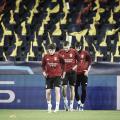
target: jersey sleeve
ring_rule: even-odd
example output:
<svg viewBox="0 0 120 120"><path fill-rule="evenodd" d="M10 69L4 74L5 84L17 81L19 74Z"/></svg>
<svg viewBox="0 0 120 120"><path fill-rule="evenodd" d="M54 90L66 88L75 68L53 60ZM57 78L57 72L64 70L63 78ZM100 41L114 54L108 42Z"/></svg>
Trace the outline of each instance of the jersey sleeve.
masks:
<svg viewBox="0 0 120 120"><path fill-rule="evenodd" d="M78 52L77 51L76 49L75 51L75 57L78 62L80 62L80 57Z"/></svg>
<svg viewBox="0 0 120 120"><path fill-rule="evenodd" d="M86 59L88 62L90 66L92 63L92 59L89 53L87 52L86 51L87 56L86 54Z"/></svg>
<svg viewBox="0 0 120 120"><path fill-rule="evenodd" d="M45 55L42 60L42 68L44 72L45 70L46 62L45 57Z"/></svg>
<svg viewBox="0 0 120 120"><path fill-rule="evenodd" d="M62 66L63 72L65 68L65 62L62 56L60 55L59 54L60 63Z"/></svg>

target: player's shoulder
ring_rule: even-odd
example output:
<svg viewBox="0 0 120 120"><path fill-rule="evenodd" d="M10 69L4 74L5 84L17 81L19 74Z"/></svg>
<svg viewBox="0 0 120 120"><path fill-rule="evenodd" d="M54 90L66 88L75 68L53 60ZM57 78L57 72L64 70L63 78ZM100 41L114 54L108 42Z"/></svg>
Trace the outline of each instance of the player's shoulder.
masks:
<svg viewBox="0 0 120 120"><path fill-rule="evenodd" d="M77 52L77 50L73 48L70 48L70 51L73 52Z"/></svg>
<svg viewBox="0 0 120 120"><path fill-rule="evenodd" d="M62 56L59 52L58 50L55 54L56 57L61 57Z"/></svg>
<svg viewBox="0 0 120 120"><path fill-rule="evenodd" d="M64 49L61 49L57 52L59 53L63 53L64 51Z"/></svg>
<svg viewBox="0 0 120 120"><path fill-rule="evenodd" d="M86 50L82 50L81 53L86 54L86 55L90 53Z"/></svg>
<svg viewBox="0 0 120 120"><path fill-rule="evenodd" d="M49 57L49 54L45 54L44 53L43 58L45 58Z"/></svg>
<svg viewBox="0 0 120 120"><path fill-rule="evenodd" d="M83 52L89 54L89 52L87 50L83 50Z"/></svg>
<svg viewBox="0 0 120 120"><path fill-rule="evenodd" d="M54 56L59 56L59 51L58 51L56 52L55 52Z"/></svg>

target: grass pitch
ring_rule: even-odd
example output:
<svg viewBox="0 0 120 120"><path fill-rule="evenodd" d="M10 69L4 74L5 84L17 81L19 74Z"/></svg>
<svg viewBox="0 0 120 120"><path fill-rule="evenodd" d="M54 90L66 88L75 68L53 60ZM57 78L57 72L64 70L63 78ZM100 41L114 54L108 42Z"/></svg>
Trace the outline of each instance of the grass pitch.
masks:
<svg viewBox="0 0 120 120"><path fill-rule="evenodd" d="M2 110L1 108L0 113L0 120L120 120L120 111L106 111L100 110L102 111L96 110L92 110L78 111L80 112L76 111L72 112L60 111L56 113L52 112L53 113L47 113L47 111L35 110L8 110L6 109Z"/></svg>

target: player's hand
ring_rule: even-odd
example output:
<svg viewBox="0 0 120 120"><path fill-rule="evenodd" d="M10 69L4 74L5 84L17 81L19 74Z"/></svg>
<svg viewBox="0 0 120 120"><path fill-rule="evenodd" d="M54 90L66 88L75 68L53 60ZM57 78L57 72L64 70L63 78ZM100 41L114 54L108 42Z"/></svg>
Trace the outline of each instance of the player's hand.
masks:
<svg viewBox="0 0 120 120"><path fill-rule="evenodd" d="M77 66L75 66L71 69L74 71L76 70Z"/></svg>
<svg viewBox="0 0 120 120"><path fill-rule="evenodd" d="M65 78L66 72L63 72L63 75L61 77L63 80Z"/></svg>
<svg viewBox="0 0 120 120"><path fill-rule="evenodd" d="M43 72L44 77L48 77L47 76L46 72Z"/></svg>
<svg viewBox="0 0 120 120"><path fill-rule="evenodd" d="M88 76L88 70L84 70L84 75L87 76Z"/></svg>

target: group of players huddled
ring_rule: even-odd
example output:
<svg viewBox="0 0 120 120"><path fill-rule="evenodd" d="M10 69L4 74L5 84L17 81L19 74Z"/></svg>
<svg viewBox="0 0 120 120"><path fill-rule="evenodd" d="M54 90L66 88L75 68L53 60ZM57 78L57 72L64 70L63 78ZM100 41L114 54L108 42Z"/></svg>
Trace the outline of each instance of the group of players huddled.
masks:
<svg viewBox="0 0 120 120"><path fill-rule="evenodd" d="M80 43L76 43L75 46L75 48L71 48L70 43L67 41L66 40L63 44L63 49L60 50L56 52L56 45L53 43L48 45L47 48L48 53L43 56L42 62L43 74L46 80L46 96L48 107L48 112L51 112L52 110L51 97L51 91L54 87L55 88L56 102L56 106L54 112L58 112L59 111L60 97L60 90L62 87L62 94L64 101L64 107L66 111L73 111L74 98L74 96L78 104L77 105L77 110L83 110L84 108L84 104L86 97L86 90L88 78L88 73L91 67L91 58L88 52L84 50L83 51L83 47ZM67 93L67 87L69 84L70 96L70 104L68 104ZM80 97L78 89L81 84L81 88L82 92Z"/></svg>

